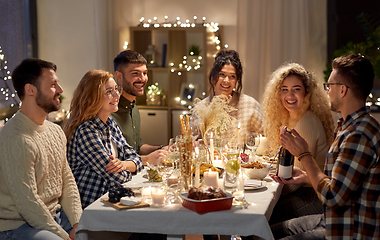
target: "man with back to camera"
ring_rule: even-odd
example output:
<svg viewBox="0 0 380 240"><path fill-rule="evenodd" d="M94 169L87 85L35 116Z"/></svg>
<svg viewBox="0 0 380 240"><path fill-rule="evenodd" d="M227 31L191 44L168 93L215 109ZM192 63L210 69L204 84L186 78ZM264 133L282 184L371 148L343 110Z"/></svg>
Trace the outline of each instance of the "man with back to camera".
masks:
<svg viewBox="0 0 380 240"><path fill-rule="evenodd" d="M314 237L321 239L380 239L380 167L379 163L380 149L380 125L370 114L370 109L366 105L366 100L372 89L374 78L374 71L371 62L360 54L339 57L333 60L332 65L333 69L327 83L324 83L324 87L330 97L331 111L340 112L342 117L338 122L335 132L335 139L326 156L325 169L324 174L320 171L309 151L307 144L293 128L291 133L287 133L284 126L281 130L280 137L282 145L301 161L306 171L302 171L298 168L293 169L293 179L287 181L271 175L277 182L282 182L286 184L301 183L311 183L324 205L324 215L312 215L289 220L283 223L271 226L275 238L288 237L284 239L308 239Z"/></svg>
<svg viewBox="0 0 380 240"><path fill-rule="evenodd" d="M141 156L142 161L145 166L147 163L154 164L159 157L167 155L166 147L160 146L155 146L143 143L140 136L140 114L135 101L136 97L144 95L144 88L148 80L147 72L146 59L140 54L131 50L127 50L119 53L114 60L114 66L115 76L120 85L123 87L123 93L120 97L119 104L118 103L119 110L111 115L118 125L127 141Z"/></svg>
<svg viewBox="0 0 380 240"><path fill-rule="evenodd" d="M56 64L38 59L26 59L12 72L12 79L14 87L22 102L21 110L4 126L0 132L0 239L75 239L75 233L82 211L79 194L75 181L66 159L66 138L60 126L46 120L46 116L50 112L59 110L60 106L59 97L63 91L56 75Z"/></svg>

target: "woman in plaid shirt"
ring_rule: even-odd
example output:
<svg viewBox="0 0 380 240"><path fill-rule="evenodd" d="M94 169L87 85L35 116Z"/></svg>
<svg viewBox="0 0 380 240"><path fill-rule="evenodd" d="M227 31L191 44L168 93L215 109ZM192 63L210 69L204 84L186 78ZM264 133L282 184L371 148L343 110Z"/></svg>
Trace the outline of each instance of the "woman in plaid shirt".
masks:
<svg viewBox="0 0 380 240"><path fill-rule="evenodd" d="M140 172L143 168L142 162L140 157L137 153L126 141L116 123L110 116L111 112L116 112L118 109L118 102L123 89L116 84L112 74L108 72L100 70L91 70L85 74L76 89L70 107L70 117L64 127L65 132L68 144L67 153L67 159L74 175L80 193L83 209L107 192L112 186L130 181L132 177L132 173Z"/></svg>

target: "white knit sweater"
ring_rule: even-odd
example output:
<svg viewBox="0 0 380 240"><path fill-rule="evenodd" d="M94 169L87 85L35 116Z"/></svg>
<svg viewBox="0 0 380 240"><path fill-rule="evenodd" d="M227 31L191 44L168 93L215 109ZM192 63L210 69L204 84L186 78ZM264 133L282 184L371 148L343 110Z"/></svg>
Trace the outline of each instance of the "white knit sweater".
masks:
<svg viewBox="0 0 380 240"><path fill-rule="evenodd" d="M66 159L66 138L61 128L57 125L46 120L43 125L37 125L20 111L0 130L0 231L12 230L19 227L26 222L36 229L42 229L50 231L56 234L64 239L68 239L69 235L57 224L53 218L57 210L62 207L72 225L78 223L82 212L79 194L75 181Z"/></svg>

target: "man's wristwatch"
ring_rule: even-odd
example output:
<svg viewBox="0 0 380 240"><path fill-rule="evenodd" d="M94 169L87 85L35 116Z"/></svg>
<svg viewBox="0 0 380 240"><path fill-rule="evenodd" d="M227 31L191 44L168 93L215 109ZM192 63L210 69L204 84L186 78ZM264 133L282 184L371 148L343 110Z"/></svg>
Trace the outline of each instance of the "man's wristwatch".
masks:
<svg viewBox="0 0 380 240"><path fill-rule="evenodd" d="M165 145L160 145L157 150L159 150L163 148L164 146Z"/></svg>

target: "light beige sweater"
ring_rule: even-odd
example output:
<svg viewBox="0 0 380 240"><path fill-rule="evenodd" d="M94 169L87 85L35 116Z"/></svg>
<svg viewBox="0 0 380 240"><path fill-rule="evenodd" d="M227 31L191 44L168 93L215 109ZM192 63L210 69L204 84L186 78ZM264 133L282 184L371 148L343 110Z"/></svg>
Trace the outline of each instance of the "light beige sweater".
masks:
<svg viewBox="0 0 380 240"><path fill-rule="evenodd" d="M329 147L326 142L326 135L322 123L318 117L311 111L307 111L303 117L298 121L294 127L290 126L290 127L295 129L300 135L300 136L304 138L308 145L311 153L318 166L323 173L324 169L324 165L326 157L327 152ZM304 185L296 184L289 185L284 185L282 193L287 194L296 191L300 187ZM294 162L294 166L296 166L304 170L305 170L301 162L296 158L295 158ZM311 185L305 185L303 186L311 187Z"/></svg>
<svg viewBox="0 0 380 240"><path fill-rule="evenodd" d="M305 140L308 144L309 150L311 153L318 166L323 173L324 170L324 165L326 157L327 152L329 147L326 142L326 135L322 123L318 117L313 113L313 112L309 111L305 113L304 117L299 120L294 128ZM296 159L294 165L304 170L301 162Z"/></svg>
<svg viewBox="0 0 380 240"><path fill-rule="evenodd" d="M82 212L79 194L75 181L66 159L66 138L61 128L57 125L46 120L43 125L37 125L20 111L0 130L0 231L12 230L19 227L26 222L36 229L42 229L50 231L56 234L64 239L68 239L69 235L57 223L53 218L57 210L62 207L72 225L78 223Z"/></svg>

